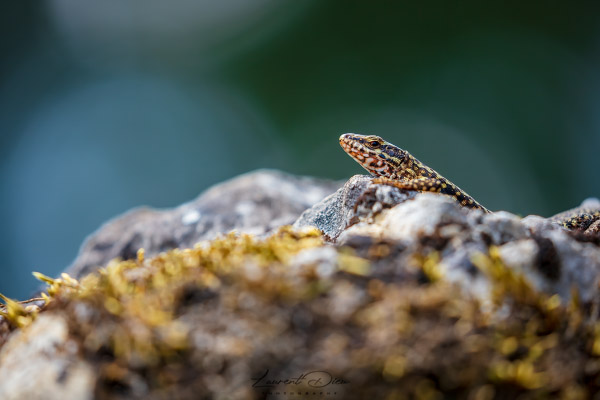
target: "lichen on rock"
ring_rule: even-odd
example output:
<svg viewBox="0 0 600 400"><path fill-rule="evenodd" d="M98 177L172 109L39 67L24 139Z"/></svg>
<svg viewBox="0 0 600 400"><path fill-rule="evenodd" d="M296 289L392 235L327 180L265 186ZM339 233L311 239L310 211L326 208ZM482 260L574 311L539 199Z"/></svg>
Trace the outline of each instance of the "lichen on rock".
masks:
<svg viewBox="0 0 600 400"><path fill-rule="evenodd" d="M66 274L57 279L36 275L49 285L42 303L32 307L7 300L0 326L0 376L7 380L19 376L42 376L39 386L15 378L10 386L0 385L0 398L98 398L102 399L227 398L446 398L590 398L600 392L600 334L598 292L600 277L600 248L593 236L577 236L534 216L523 219L506 212L491 214L465 210L443 196L415 193L371 184L369 178L356 176L336 192L304 212L292 226L283 226L266 235L234 233L200 241L192 248L177 248L157 254L140 250L128 260L114 260L98 270L75 279Z"/></svg>

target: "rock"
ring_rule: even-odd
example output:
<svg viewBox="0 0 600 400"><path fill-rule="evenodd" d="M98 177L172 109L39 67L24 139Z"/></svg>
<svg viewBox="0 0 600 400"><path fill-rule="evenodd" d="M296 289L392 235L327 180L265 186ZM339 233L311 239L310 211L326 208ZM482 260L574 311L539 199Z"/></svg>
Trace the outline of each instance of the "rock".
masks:
<svg viewBox="0 0 600 400"><path fill-rule="evenodd" d="M585 199L580 206L580 207L585 208L592 208L599 209L600 207L600 199L592 197Z"/></svg>
<svg viewBox="0 0 600 400"><path fill-rule="evenodd" d="M212 239L219 235L234 230L241 232L262 235L280 226L293 223L304 210L319 201L339 187L339 183L311 178L299 177L272 170L259 170L235 178L210 188L194 200L172 209L158 210L142 207L130 211L106 223L86 239L73 263L66 271L72 276L79 278L106 264L113 258L130 259L135 258L137 250L143 247L148 257L170 249L191 247L199 241Z"/></svg>
<svg viewBox="0 0 600 400"><path fill-rule="evenodd" d="M448 198L427 193L413 195L414 200L404 202L393 208L384 210L371 221L363 221L347 229L339 239L342 243L347 240L348 236L361 235L392 240L415 240L420 237L433 235L439 226L455 223L466 224L467 213Z"/></svg>
<svg viewBox="0 0 600 400"><path fill-rule="evenodd" d="M522 223L533 232L538 232L551 230L556 229L562 229L554 223L547 219L537 215L528 215L521 220Z"/></svg>
<svg viewBox="0 0 600 400"><path fill-rule="evenodd" d="M600 280L600 247L591 243L580 243L563 229L539 217L531 216L521 219L510 213L501 211L487 215L478 210L467 210L445 196L426 193L420 193L390 209L383 210L371 220L364 220L344 230L337 239L338 244L359 250L363 247L371 248L377 241L387 243L389 253L397 254L396 259L388 259L386 263L398 266L394 273L399 274L398 268L410 268L410 260L424 253L438 252L440 256L440 271L446 278L462 287L466 291L485 301L489 300L490 286L481 276L481 271L473 265L472 260L479 255L488 253L489 246L497 246L502 260L508 268L514 269L516 274L524 274L538 290L559 294L564 301L570 301L572 288L576 288L580 297L587 302L592 301L597 293L597 286ZM318 210L322 206L318 204L310 210Z"/></svg>
<svg viewBox="0 0 600 400"><path fill-rule="evenodd" d="M504 245L499 248L499 254L504 264L517 270L524 271L532 266L536 262L536 258L538 254L538 246L535 240L531 239L523 239L504 244Z"/></svg>
<svg viewBox="0 0 600 400"><path fill-rule="evenodd" d="M81 359L79 352L79 344L69 338L68 326L63 317L57 314L40 315L30 329L16 332L0 350L0 376L2 377L0 387L0 398L4 400L19 400L23 399L34 400L62 400L66 399L81 400L94 398L95 372L90 364Z"/></svg>
<svg viewBox="0 0 600 400"><path fill-rule="evenodd" d="M495 245L501 245L508 242L524 239L530 236L530 230L521 222L520 218L513 214L504 211L500 211L490 214L485 214L480 221L473 221L476 232L479 236L485 235L490 238L491 243Z"/></svg>
<svg viewBox="0 0 600 400"><path fill-rule="evenodd" d="M325 236L328 240L335 241L340 234L349 226L356 222L361 218L369 217L383 209L392 207L397 204L415 196L414 192L402 191L394 187L371 184L372 177L361 175L355 175L341 188L334 193L304 212L296 221L293 226L298 229L307 226L317 227Z"/></svg>
<svg viewBox="0 0 600 400"><path fill-rule="evenodd" d="M547 239L548 244L544 249L546 256L540 259L539 268L550 284L547 290L550 293L556 293L564 299L569 299L573 289L584 302L588 302L598 298L598 294L600 279L599 275L600 267L600 247L591 243L581 243L562 230L552 230L543 234L543 238Z"/></svg>
<svg viewBox="0 0 600 400"><path fill-rule="evenodd" d="M378 398L593 398L600 393L600 334L597 321L600 304L600 240L594 235L570 232L538 216L521 219L507 211L489 214L460 207L454 200L441 195L411 192L371 183L371 177L355 176L334 194L324 197L334 184L305 180L271 172L259 172L212 189L193 202L165 212L141 209L108 224L85 245L101 244L103 233L120 256L128 245L133 258L139 242L147 252L128 261L116 261L76 281L65 275L55 280L48 278L50 303L41 309L8 301L0 319L0 398L41 398L42 387L48 398L186 399L203 398L280 398L295 395L351 399ZM181 248L158 254L163 238L152 231L169 228ZM232 234L208 240L232 227L255 235ZM297 217L294 227L271 228ZM202 238L199 246L185 248ZM37 387L27 383L34 377ZM283 202L275 208L270 201Z"/></svg>

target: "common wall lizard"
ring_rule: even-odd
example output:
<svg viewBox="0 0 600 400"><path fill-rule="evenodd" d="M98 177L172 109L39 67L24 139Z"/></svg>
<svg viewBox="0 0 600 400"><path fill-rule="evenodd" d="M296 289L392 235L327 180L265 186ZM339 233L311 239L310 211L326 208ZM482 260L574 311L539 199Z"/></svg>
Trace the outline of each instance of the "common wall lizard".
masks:
<svg viewBox="0 0 600 400"><path fill-rule="evenodd" d="M486 213L491 212L464 191L431 168L426 166L406 151L374 135L361 135L349 133L340 136L340 144L345 151L364 168L374 176L373 183L393 186L398 188L416 191L440 193L452 197L463 206L472 209L479 209ZM587 230L590 226L594 232L600 231L600 209L579 207L553 216L550 220L559 224L568 229Z"/></svg>

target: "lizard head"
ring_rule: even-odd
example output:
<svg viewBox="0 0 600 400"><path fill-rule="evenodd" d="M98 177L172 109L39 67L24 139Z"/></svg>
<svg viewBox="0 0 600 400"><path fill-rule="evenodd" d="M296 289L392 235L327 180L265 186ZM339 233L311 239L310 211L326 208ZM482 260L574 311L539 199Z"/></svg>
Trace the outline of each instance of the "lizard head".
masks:
<svg viewBox="0 0 600 400"><path fill-rule="evenodd" d="M340 144L343 149L347 153L364 168L373 175L383 177L391 178L399 170L402 163L406 156L406 152L376 136L372 135L361 135L350 133L340 135Z"/></svg>

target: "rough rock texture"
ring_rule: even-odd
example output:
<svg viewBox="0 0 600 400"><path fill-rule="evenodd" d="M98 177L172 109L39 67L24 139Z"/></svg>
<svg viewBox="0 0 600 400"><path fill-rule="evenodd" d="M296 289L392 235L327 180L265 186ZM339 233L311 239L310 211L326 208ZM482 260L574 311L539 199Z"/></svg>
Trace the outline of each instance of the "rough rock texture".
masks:
<svg viewBox="0 0 600 400"><path fill-rule="evenodd" d="M92 399L92 394L90 390L95 381L95 374L91 365L78 357L79 345L76 341L69 339L68 325L62 316L54 314L40 315L30 329L16 332L11 339L0 351L0 399L7 400L37 400Z"/></svg>
<svg viewBox="0 0 600 400"><path fill-rule="evenodd" d="M308 226L315 226L330 240L334 240L349 226L357 221L359 216L371 216L385 208L389 208L415 196L415 192L405 192L389 186L371 184L372 177L361 175L355 175L340 189L304 212L293 225L296 229Z"/></svg>
<svg viewBox="0 0 600 400"><path fill-rule="evenodd" d="M507 212L485 214L480 211L468 211L446 197L430 194L420 194L412 201L384 211L376 217L373 223L362 222L347 229L338 239L339 245L352 244L365 237L373 241L391 242L404 249L402 258L397 260L396 265L406 265L414 254L426 250L439 252L441 272L468 291L474 290L478 293L488 295L489 288L482 289L472 283L478 276L472 262L473 258L481 254L487 254L490 246L497 247L502 261L509 267L525 275L538 289L559 294L563 299L568 300L572 289L576 288L583 301L590 301L596 296L600 275L600 249L595 244L579 242L560 227L542 222L544 228L533 232L520 218Z"/></svg>
<svg viewBox="0 0 600 400"><path fill-rule="evenodd" d="M304 212L294 224L296 228L314 226L323 232L326 238L340 245L348 245L355 248L370 247L377 243L393 243L391 252L398 251L401 256L392 263L386 259L386 265L406 266L417 253L436 251L440 256L440 272L467 290L484 298L490 293L486 280L481 280L472 262L473 258L481 254L487 254L490 246L497 247L502 260L508 266L526 275L538 289L558 294L565 300L569 299L571 290L575 288L584 301L591 301L597 292L600 276L600 250L592 242L597 235L576 236L542 217L530 216L523 219L504 211L487 214L481 211L462 208L448 197L434 194L403 191L393 187L371 184L371 177L356 175L336 192ZM596 199L587 199L581 205L587 207L597 207L600 202Z"/></svg>
<svg viewBox="0 0 600 400"><path fill-rule="evenodd" d="M156 210L145 207L136 208L108 222L86 239L77 257L67 271L72 276L79 278L106 264L114 258L129 259L135 258L138 248L144 248L147 255L152 255L175 248L191 247L199 241L212 239L219 235L235 229L241 233L264 234L279 226L290 224L307 208L319 201L339 187L340 183L312 178L299 177L272 170L259 170L238 177L210 188L194 200L172 209Z"/></svg>
<svg viewBox="0 0 600 400"><path fill-rule="evenodd" d="M464 209L446 197L432 194L417 194L370 183L370 178L358 176L302 214L292 228L286 226L265 237L232 234L188 249L176 249L151 258L140 253L130 261L116 261L77 281L65 275L58 279L42 278L49 283L47 305L40 309L8 301L0 327L0 379L15 383L0 393L8 398L47 398L156 399L234 398L239 399L390 399L403 398L510 399L586 399L600 396L600 241L597 234L572 233L536 215L521 219L505 211L490 214ZM23 377L40 377L39 384L29 386Z"/></svg>

